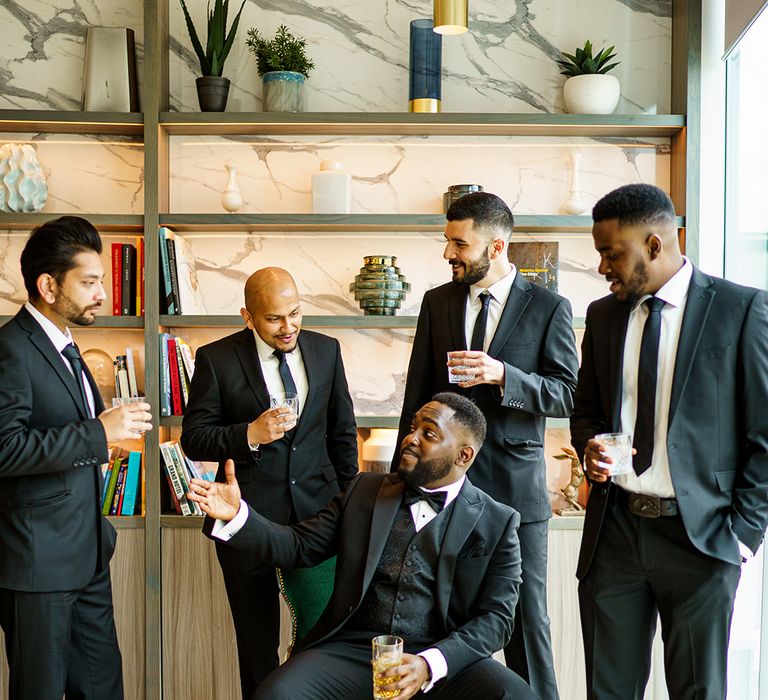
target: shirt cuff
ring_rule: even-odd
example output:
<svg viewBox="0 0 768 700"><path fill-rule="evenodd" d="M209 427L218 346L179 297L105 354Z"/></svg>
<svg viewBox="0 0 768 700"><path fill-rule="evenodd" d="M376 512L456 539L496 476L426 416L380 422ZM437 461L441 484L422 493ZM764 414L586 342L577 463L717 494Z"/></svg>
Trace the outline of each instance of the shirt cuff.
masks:
<svg viewBox="0 0 768 700"><path fill-rule="evenodd" d="M229 522L222 520L216 518L211 532L212 536L223 541L228 541L241 530L248 518L249 510L247 503L241 499L239 509L235 517Z"/></svg>
<svg viewBox="0 0 768 700"><path fill-rule="evenodd" d="M417 654L424 658L430 668L431 678L421 686L421 692L425 693L432 689L436 682L447 676L447 663L444 656L440 650L436 648L431 648Z"/></svg>
<svg viewBox="0 0 768 700"><path fill-rule="evenodd" d="M744 561L750 560L754 555L752 551L749 547L739 540L738 539L739 550L741 556Z"/></svg>

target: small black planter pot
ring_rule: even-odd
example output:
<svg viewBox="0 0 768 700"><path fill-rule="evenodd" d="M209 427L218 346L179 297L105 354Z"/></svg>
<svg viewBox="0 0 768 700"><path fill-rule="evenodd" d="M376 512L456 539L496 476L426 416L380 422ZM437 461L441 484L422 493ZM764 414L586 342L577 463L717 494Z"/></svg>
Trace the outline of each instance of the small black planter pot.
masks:
<svg viewBox="0 0 768 700"><path fill-rule="evenodd" d="M197 90L200 108L202 112L225 112L230 83L229 79L217 76L204 76L196 79Z"/></svg>

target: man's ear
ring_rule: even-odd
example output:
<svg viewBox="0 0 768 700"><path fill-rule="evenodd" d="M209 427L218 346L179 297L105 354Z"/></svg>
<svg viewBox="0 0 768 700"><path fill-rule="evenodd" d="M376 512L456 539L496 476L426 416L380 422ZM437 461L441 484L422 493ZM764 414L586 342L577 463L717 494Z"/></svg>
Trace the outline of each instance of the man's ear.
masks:
<svg viewBox="0 0 768 700"><path fill-rule="evenodd" d="M39 295L46 303L50 305L54 303L56 299L56 295L58 291L58 285L53 276L47 273L40 274L36 281L36 285Z"/></svg>
<svg viewBox="0 0 768 700"><path fill-rule="evenodd" d="M506 246L504 238L498 238L494 237L489 244L489 255L490 259L494 259L504 253Z"/></svg>
<svg viewBox="0 0 768 700"><path fill-rule="evenodd" d="M240 309L240 313L247 326L250 330L254 330L254 326L252 318L250 314L247 309L244 307Z"/></svg>
<svg viewBox="0 0 768 700"><path fill-rule="evenodd" d="M651 233L646 242L647 249L651 260L655 260L661 255L663 244L660 236L655 233Z"/></svg>
<svg viewBox="0 0 768 700"><path fill-rule="evenodd" d="M475 457L475 448L471 445L465 443L460 449L456 464L464 469L468 469Z"/></svg>

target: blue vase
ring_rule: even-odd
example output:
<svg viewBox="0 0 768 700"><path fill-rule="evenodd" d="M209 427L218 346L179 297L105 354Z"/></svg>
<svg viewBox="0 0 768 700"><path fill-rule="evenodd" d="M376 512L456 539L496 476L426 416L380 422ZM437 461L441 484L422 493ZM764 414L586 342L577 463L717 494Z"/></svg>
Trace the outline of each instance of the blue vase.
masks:
<svg viewBox="0 0 768 700"><path fill-rule="evenodd" d="M442 36L433 30L433 21L429 19L417 19L410 22L410 60L409 83L409 112L441 112L441 73L442 51Z"/></svg>

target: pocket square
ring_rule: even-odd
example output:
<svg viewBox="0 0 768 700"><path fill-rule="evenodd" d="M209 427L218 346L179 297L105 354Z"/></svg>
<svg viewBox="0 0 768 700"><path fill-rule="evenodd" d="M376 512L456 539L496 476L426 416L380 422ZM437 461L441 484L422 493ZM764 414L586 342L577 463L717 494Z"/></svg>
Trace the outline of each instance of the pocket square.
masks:
<svg viewBox="0 0 768 700"><path fill-rule="evenodd" d="M485 555L486 539L481 537L465 543L465 544L459 552L457 556L458 559L467 559L479 557Z"/></svg>

